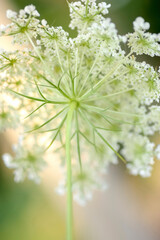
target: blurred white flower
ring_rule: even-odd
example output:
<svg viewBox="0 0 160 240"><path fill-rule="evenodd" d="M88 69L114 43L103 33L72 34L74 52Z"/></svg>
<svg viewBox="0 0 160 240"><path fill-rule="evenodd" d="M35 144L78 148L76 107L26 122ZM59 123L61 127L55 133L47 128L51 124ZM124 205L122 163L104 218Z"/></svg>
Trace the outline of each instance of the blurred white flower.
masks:
<svg viewBox="0 0 160 240"><path fill-rule="evenodd" d="M133 23L134 29L135 31L144 30L148 30L150 27L150 25L147 21L146 23L142 17L137 17Z"/></svg>

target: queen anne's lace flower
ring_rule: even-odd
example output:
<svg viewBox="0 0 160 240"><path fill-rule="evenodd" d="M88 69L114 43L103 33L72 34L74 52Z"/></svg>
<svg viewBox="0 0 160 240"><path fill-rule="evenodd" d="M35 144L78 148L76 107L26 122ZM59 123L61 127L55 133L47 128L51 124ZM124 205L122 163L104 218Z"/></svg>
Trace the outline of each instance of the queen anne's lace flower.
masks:
<svg viewBox="0 0 160 240"><path fill-rule="evenodd" d="M38 12L33 5L28 5L30 6L26 6L24 10L20 10L18 14L17 13L10 10L7 10L6 16L13 22L11 24L7 25L7 28L0 31L2 35L3 34L7 34L13 36L13 43L17 43L21 44L28 43L28 39L26 36L26 34L35 34L37 35L34 30L35 30L39 22L39 20L35 18L40 16Z"/></svg>
<svg viewBox="0 0 160 240"><path fill-rule="evenodd" d="M148 33L149 23L139 16L133 23L134 32L123 36L119 35L115 25L110 18L104 18L111 4L101 3L96 4L96 0L82 0L77 2L68 3L71 17L70 28L78 30L77 36L73 38L61 27L49 26L46 20L38 20L39 14L33 5L27 6L18 13L7 10L7 16L12 22L6 26L0 25L0 35L13 36L13 43L19 43L25 46L17 51L8 52L0 49L0 86L5 97L1 98L0 103L2 107L0 113L0 129L4 130L8 127L20 126L26 134L34 134L33 149L23 141L14 150L13 157L6 152L3 157L6 166L14 169L15 180L20 181L26 177L39 182L39 173L44 167L42 156L44 150L51 149L61 153L63 160L61 165L64 169L66 165L63 152L65 148L67 121L70 109L74 107L70 140L72 152L72 166L73 170L72 187L74 194L74 198L83 204L92 197L93 190L99 188L103 189L103 183L102 176L111 163L117 163L119 158L125 162L130 174L150 177L155 155L159 159L159 147L154 146L148 136L160 131L160 107L158 106L160 97L160 70L157 71L158 67L154 68L146 62L137 60L136 55L160 56L160 35ZM66 183L65 180L58 192L65 191ZM130 52L125 51L124 44L128 45Z"/></svg>
<svg viewBox="0 0 160 240"><path fill-rule="evenodd" d="M92 23L96 22L99 23L103 18L102 14L103 15L105 15L108 13L108 9L110 6L110 4L107 5L106 3L100 3L97 5L96 6L96 1L79 1L77 2L69 3L71 20L70 25L71 29L73 29L77 28L78 30L83 32L83 31L87 29L83 26L88 26L88 27L92 25Z"/></svg>
<svg viewBox="0 0 160 240"><path fill-rule="evenodd" d="M130 34L128 34L128 45L131 49L131 51L136 53L138 55L146 54L152 56L160 56L160 50L159 39L157 35L158 34L152 34L148 32L145 31L148 30L150 26L148 22L145 22L143 18L139 17L133 22L133 24L135 32Z"/></svg>
<svg viewBox="0 0 160 240"><path fill-rule="evenodd" d="M5 103L7 98L9 103L9 99L10 100L6 94L2 94L1 92L0 105L0 131L3 131L9 128L15 128L19 126L19 117L18 113L14 107L14 106L15 105L10 102L10 104Z"/></svg>
<svg viewBox="0 0 160 240"><path fill-rule="evenodd" d="M43 153L43 148L36 145L32 145L31 147L29 141L24 141L24 140L17 145L13 145L13 148L14 156L11 156L11 155L7 153L3 154L3 160L5 164L8 168L14 169L14 178L16 182L18 182L23 181L26 177L31 180L35 181L37 183L41 182L40 181L39 172L43 170L46 164L43 159L42 157Z"/></svg>
<svg viewBox="0 0 160 240"><path fill-rule="evenodd" d="M92 166L92 171L90 171L90 164L86 162L85 169L84 168L82 173L78 170L80 169L75 166L73 166L72 173L73 174L72 183L73 196L74 200L82 206L85 206L86 202L91 201L93 196L93 191L98 189L105 190L106 190L107 186L104 180L99 176L97 176L97 171L96 166ZM56 192L61 195L65 195L64 194L66 190L65 184L66 186L66 182L63 178L59 184L60 185L56 188Z"/></svg>
<svg viewBox="0 0 160 240"><path fill-rule="evenodd" d="M105 190L107 187L104 181L104 180L101 179L99 175L97 178L97 172L95 168L94 170L94 165L92 171L90 171L89 165L86 164L85 169L83 169L83 173L81 173L80 174L79 169L74 169L73 167L73 180L72 186L74 194L74 196L73 196L76 201L82 205L85 205L86 202L92 199L93 191L97 189Z"/></svg>
<svg viewBox="0 0 160 240"><path fill-rule="evenodd" d="M153 157L154 159L154 153L153 151L154 147L154 143L151 143L148 139L148 138L138 135L139 136L135 136L131 134L132 135L126 136L124 143L123 155L126 157L127 157L129 163L127 163L127 166L131 173L131 174L136 175L140 175L143 177L147 177L151 176L151 174L152 166L154 162Z"/></svg>

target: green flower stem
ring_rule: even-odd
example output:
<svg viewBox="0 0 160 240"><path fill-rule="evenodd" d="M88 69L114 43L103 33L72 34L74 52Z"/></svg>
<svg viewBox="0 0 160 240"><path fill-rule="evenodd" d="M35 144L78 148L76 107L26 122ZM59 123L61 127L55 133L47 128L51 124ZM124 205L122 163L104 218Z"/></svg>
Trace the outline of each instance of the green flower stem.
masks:
<svg viewBox="0 0 160 240"><path fill-rule="evenodd" d="M98 82L90 89L80 97L80 100L82 100L86 99L90 96L94 94L95 94L95 93L108 79L117 69L118 71L118 69L123 63L123 61L124 63L126 59L130 57L128 56L131 56L133 52L132 51L127 55L126 55L124 59L123 59L115 65L115 67L110 71Z"/></svg>
<svg viewBox="0 0 160 240"><path fill-rule="evenodd" d="M55 39L55 46L56 52L60 66L63 73L64 73L63 65L62 64L59 53L59 49L56 41Z"/></svg>
<svg viewBox="0 0 160 240"><path fill-rule="evenodd" d="M34 49L37 55L40 59L42 63L46 66L45 62L41 56L41 55L35 45L30 36L27 32L27 30L25 33L27 37Z"/></svg>
<svg viewBox="0 0 160 240"><path fill-rule="evenodd" d="M72 177L71 160L71 129L73 114L75 109L77 105L77 103L73 101L74 102L71 102L67 117L66 134L66 155L67 173L67 238L65 239L70 240L72 240L73 230L73 217L72 200Z"/></svg>

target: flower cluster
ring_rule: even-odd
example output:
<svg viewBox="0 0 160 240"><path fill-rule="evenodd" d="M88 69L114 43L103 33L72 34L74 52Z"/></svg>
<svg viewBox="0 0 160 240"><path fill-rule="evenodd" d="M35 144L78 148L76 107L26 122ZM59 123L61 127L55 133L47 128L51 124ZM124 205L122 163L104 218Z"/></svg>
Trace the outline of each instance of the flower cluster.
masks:
<svg viewBox="0 0 160 240"><path fill-rule="evenodd" d="M110 4L102 3L97 4L95 0L83 0L76 2L68 3L71 17L70 27L77 30L77 36L73 38L61 27L49 26L46 20L39 21L39 14L33 5L28 6L16 13L8 9L7 16L11 21L8 26L0 25L0 36L13 36L13 43L23 44L23 48L12 52L0 51L0 84L4 97L4 109L0 113L0 125L1 129L18 126L25 132L26 139L34 136L33 152L24 140L15 148L13 157L6 153L3 157L5 164L10 168L14 168L15 180L22 180L26 177L39 181L38 172L44 168L44 162L42 158L48 149L51 153L59 151L63 159L65 149L67 121L71 108L73 112L70 139L72 160L72 187L75 194L75 199L82 203L91 198L93 189L104 188L102 177L110 163L116 163L120 160L124 161L131 174L146 177L150 176L155 157L160 158L159 146L157 147L152 143L149 137L160 130L160 109L158 105L160 97L160 72L144 61L137 61L137 55L146 54L150 56L160 56L160 35L147 32L149 25L143 18L139 17L133 23L134 32L123 36L119 35L115 25L110 18L106 18ZM61 167L66 168L66 161L62 159ZM37 138L42 143L37 145ZM125 43L128 48L123 48Z"/></svg>
<svg viewBox="0 0 160 240"><path fill-rule="evenodd" d="M20 138L18 144L14 145L13 146L14 157L12 157L9 153L5 153L3 156L3 160L5 164L8 168L14 169L14 180L17 182L23 181L27 176L29 180L33 180L37 183L41 182L40 181L39 172L42 171L46 164L42 158L43 154L43 148L39 146L38 148L36 143L36 146L32 139L29 140L31 141L25 141ZM32 141L34 145L30 146Z"/></svg>
<svg viewBox="0 0 160 240"><path fill-rule="evenodd" d="M130 49L137 54L139 55L143 54L147 54L153 57L154 56L160 56L160 47L158 42L160 42L160 34L152 34L145 31L148 30L150 26L148 22L144 22L144 19L140 17L138 17L133 24L135 32L131 34L128 34L129 39L128 42L128 46L132 48Z"/></svg>

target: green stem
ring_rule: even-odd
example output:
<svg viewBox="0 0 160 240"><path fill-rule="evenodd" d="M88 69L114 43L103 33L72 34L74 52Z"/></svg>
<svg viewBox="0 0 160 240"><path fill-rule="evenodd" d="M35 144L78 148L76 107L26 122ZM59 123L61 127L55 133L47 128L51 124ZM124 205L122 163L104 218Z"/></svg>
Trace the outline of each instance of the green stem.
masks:
<svg viewBox="0 0 160 240"><path fill-rule="evenodd" d="M130 55L132 55L132 50L128 55L115 65L116 66L112 69L99 81L90 89L84 94L80 97L80 100L87 99L89 96L94 94L106 81L120 66L124 63L127 58L129 58Z"/></svg>
<svg viewBox="0 0 160 240"><path fill-rule="evenodd" d="M71 129L73 114L75 109L77 105L77 103L76 102L72 102L70 105L70 106L67 117L66 134L66 155L67 173L67 234L66 239L68 240L72 240L73 230L73 217L72 200L72 176L71 159Z"/></svg>
<svg viewBox="0 0 160 240"><path fill-rule="evenodd" d="M43 64L45 65L45 63L38 50L31 38L29 34L28 35L27 30L25 33L27 37L34 49L37 55L40 59Z"/></svg>

